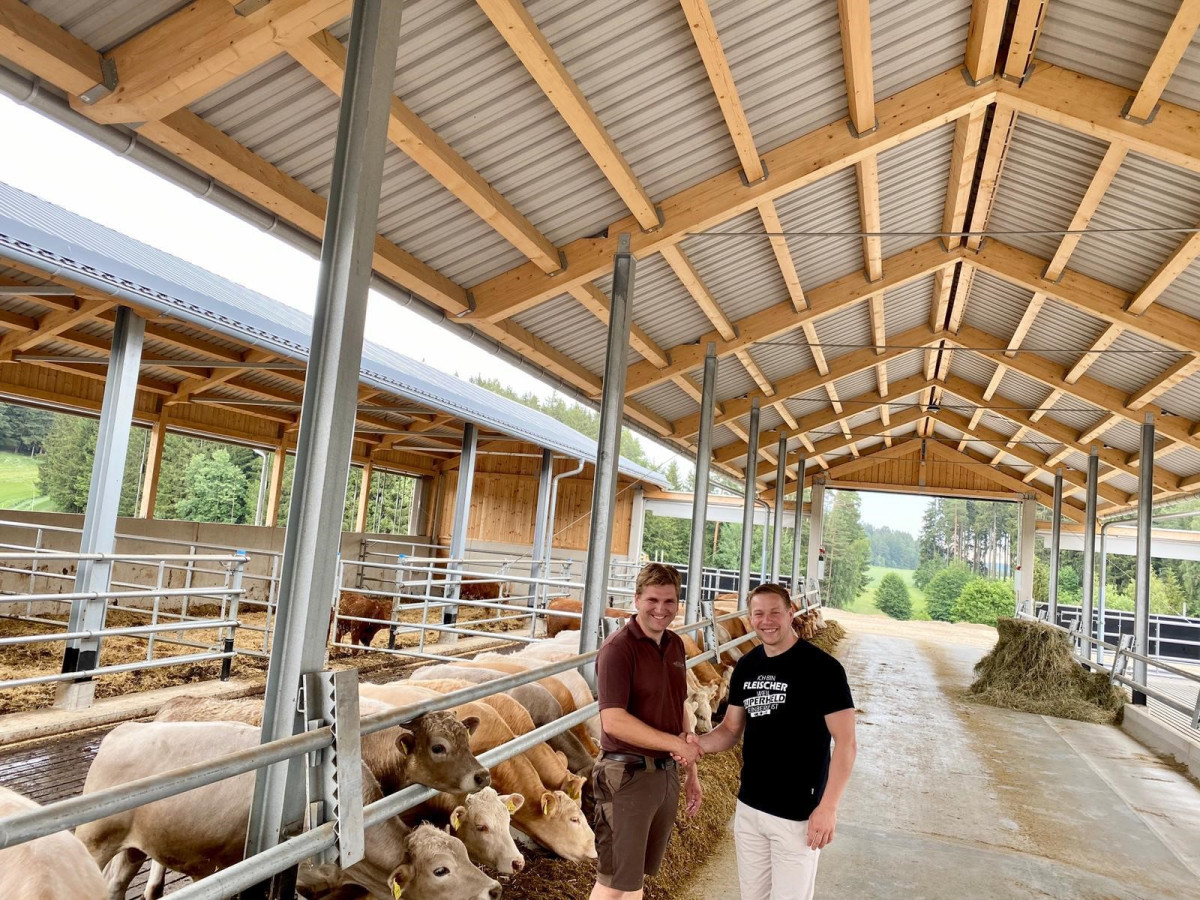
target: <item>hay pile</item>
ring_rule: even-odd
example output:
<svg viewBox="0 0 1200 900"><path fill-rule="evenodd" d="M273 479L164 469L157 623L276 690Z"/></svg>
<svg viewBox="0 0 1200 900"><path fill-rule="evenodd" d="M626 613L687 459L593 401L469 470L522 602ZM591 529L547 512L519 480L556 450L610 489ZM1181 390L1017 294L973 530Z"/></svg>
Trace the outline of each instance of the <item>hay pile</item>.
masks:
<svg viewBox="0 0 1200 900"><path fill-rule="evenodd" d="M809 642L826 652L832 654L836 646L846 635L846 631L837 620L827 620L826 627L816 634Z"/></svg>
<svg viewBox="0 0 1200 900"><path fill-rule="evenodd" d="M1072 645L1067 633L1039 622L1000 618L998 622L999 639L995 647L975 667L976 678L969 690L969 698L995 706L1089 722L1112 724L1120 722L1125 700L1123 691L1111 685L1105 673L1088 671L1072 657Z"/></svg>
<svg viewBox="0 0 1200 900"><path fill-rule="evenodd" d="M646 881L644 900L669 900L680 895L683 887L694 875L728 833L728 824L733 815L740 775L741 757L740 747L729 752L705 757L699 763L704 798L701 810L694 819L685 815L682 789L675 831L671 838L660 874ZM504 899L509 900L575 900L587 897L595 880L595 863L572 863L534 851L522 850L526 857L526 868L504 886Z"/></svg>

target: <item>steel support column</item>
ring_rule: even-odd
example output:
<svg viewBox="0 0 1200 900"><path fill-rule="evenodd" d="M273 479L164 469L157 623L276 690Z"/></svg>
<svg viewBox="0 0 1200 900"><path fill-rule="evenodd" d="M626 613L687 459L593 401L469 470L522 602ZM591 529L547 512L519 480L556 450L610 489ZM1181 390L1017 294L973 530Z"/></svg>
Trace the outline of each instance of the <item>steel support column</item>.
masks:
<svg viewBox="0 0 1200 900"><path fill-rule="evenodd" d="M450 550L450 561L446 575L444 598L450 600L458 600L461 592L461 577L462 561L465 555L477 455L478 427L468 421L464 427L452 526ZM458 605L443 607L442 625L452 625L457 623ZM446 645L457 643L457 632L445 631L438 637L438 643Z"/></svg>
<svg viewBox="0 0 1200 900"><path fill-rule="evenodd" d="M756 492L756 475L758 455L760 412L757 398L752 401L749 420L747 458L745 473L745 485L741 547L739 561L739 606L744 607L748 601L753 531L755 514Z"/></svg>
<svg viewBox="0 0 1200 900"><path fill-rule="evenodd" d="M332 598L337 587L337 561L355 421L368 288L371 274L387 123L395 71L402 4L399 0L355 0L351 18L345 75L322 248L313 325L312 348L306 373L295 469L282 564L279 599L266 687L262 731L264 742L301 732L306 727L298 702L302 677L323 667ZM306 759L299 758L258 770L246 850L256 854L304 828ZM295 869L274 878L271 895L288 898L294 893Z"/></svg>
<svg viewBox="0 0 1200 900"><path fill-rule="evenodd" d="M119 306L116 315L86 510L79 549L80 553L110 554L114 552L116 528L146 322L129 308ZM102 598L72 601L67 632L100 630L104 625L108 599ZM64 651L62 672L85 672L97 667L100 649L100 638L69 641ZM108 561L80 561L77 566L74 593L109 591L112 564ZM91 706L95 685L89 677L58 683L54 706L66 709L75 709Z"/></svg>
<svg viewBox="0 0 1200 900"><path fill-rule="evenodd" d="M825 482L824 477L814 477L810 496L809 539L807 560L805 592L811 584L818 589L820 580L818 573L820 549L823 543L823 527Z"/></svg>
<svg viewBox="0 0 1200 900"><path fill-rule="evenodd" d="M714 414L716 379L718 362L714 342L707 345L703 374L699 430L697 440L689 555L688 582L685 615L685 623L690 624L696 622L701 616L701 605L706 523L712 451L712 431Z"/></svg>
<svg viewBox="0 0 1200 900"><path fill-rule="evenodd" d="M532 578L541 578L545 573L546 535L549 529L550 499L552 484L554 453L549 449L543 449L539 473L538 493L535 516L533 542L531 552L530 574ZM529 604L536 609L540 604L541 592L540 585L531 585L532 598Z"/></svg>
<svg viewBox="0 0 1200 900"><path fill-rule="evenodd" d="M618 239L618 248L614 258L610 312L595 465L588 548L585 564L580 643L580 653L586 653L598 648L601 613L606 605L612 541L612 525L615 512L631 315L634 284L635 260L630 250L630 236L623 232ZM585 675L594 687L595 666L590 664L585 669Z"/></svg>
<svg viewBox="0 0 1200 900"><path fill-rule="evenodd" d="M1019 582L1017 594L1017 612L1023 612L1032 615L1034 610L1033 591L1035 556L1036 501L1033 495L1025 495L1022 503L1019 536Z"/></svg>
<svg viewBox="0 0 1200 900"><path fill-rule="evenodd" d="M791 591L794 598L803 590L800 581L800 558L803 518L803 495L806 460L802 452L798 460L797 467L797 487L795 500L794 529L792 546Z"/></svg>
<svg viewBox="0 0 1200 900"><path fill-rule="evenodd" d="M772 548L771 581L779 584L782 565L782 540L784 517L786 478L787 435L781 432L777 447L777 469L775 493L774 527L772 537Z"/></svg>
<svg viewBox="0 0 1200 900"><path fill-rule="evenodd" d="M1106 534L1105 529L1102 525L1100 532L1099 551L1099 571L1097 599L1097 623L1094 636L1102 642L1105 638L1106 590L1107 572L1107 557ZM1103 646L1096 646L1096 659L1101 665L1105 665L1105 651Z"/></svg>
<svg viewBox="0 0 1200 900"><path fill-rule="evenodd" d="M1061 529L1063 490L1063 470L1059 467L1054 474L1051 525L1051 540L1049 570L1047 620L1051 623L1057 623L1059 571L1061 551Z"/></svg>
<svg viewBox="0 0 1200 900"><path fill-rule="evenodd" d="M1096 537L1097 500L1099 482L1098 473L1098 447L1093 446L1089 454L1085 501L1082 602L1081 618L1083 633L1090 634L1092 630ZM1092 658L1092 645L1085 641L1080 649L1087 660Z"/></svg>
<svg viewBox="0 0 1200 900"><path fill-rule="evenodd" d="M1141 452L1139 459L1137 521L1135 572L1135 597L1133 649L1135 653L1148 656L1149 608L1152 543L1153 487L1155 444L1154 414L1147 413L1142 428ZM1145 661L1134 659L1133 681L1146 685L1147 667ZM1146 694L1135 689L1132 693L1132 702L1137 705L1146 705Z"/></svg>

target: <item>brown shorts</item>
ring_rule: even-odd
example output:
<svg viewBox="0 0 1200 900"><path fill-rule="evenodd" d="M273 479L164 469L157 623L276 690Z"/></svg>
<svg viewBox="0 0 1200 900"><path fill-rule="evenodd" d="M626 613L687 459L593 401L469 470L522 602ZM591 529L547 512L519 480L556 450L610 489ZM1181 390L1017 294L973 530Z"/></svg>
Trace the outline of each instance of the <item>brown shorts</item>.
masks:
<svg viewBox="0 0 1200 900"><path fill-rule="evenodd" d="M675 821L680 785L678 768L672 760L665 768L639 767L632 763L607 759L602 756L593 769L592 780L595 800L594 827L598 860L598 881L601 885L626 892L642 889L644 876L657 874Z"/></svg>

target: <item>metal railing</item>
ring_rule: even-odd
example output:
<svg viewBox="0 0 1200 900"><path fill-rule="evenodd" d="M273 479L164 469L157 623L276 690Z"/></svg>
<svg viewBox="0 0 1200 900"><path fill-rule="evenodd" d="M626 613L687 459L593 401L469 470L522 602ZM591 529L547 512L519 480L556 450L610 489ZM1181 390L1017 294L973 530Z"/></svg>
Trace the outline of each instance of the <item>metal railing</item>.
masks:
<svg viewBox="0 0 1200 900"><path fill-rule="evenodd" d="M1149 655L1162 660L1187 663L1200 663L1200 619L1184 616L1150 613L1149 618L1148 643ZM1134 631L1134 611L1113 609L1110 605L1104 611L1104 639L1112 643L1125 634L1132 635ZM1057 624L1064 625L1083 614L1080 606L1066 606L1059 604ZM1098 634L1099 610L1093 610L1091 633ZM1045 612L1046 604L1037 604L1036 612Z"/></svg>
<svg viewBox="0 0 1200 900"><path fill-rule="evenodd" d="M33 615L34 607L51 604L68 609L79 602L104 601L106 614L117 611L148 618L147 624L134 626L32 633L0 638L0 649L27 644L100 640L100 654L104 654L104 637L123 637L146 640L145 659L92 667L83 671L66 671L0 681L0 690L94 678L118 673L221 660L221 680L229 678L242 594L246 555L60 553L49 549L19 552L0 552L0 572L24 572L17 564L30 563L29 584L38 579L75 582L75 575L39 569L39 564L73 567L82 562L104 563L109 576L105 590L0 594L0 617L63 628L64 620ZM218 567L207 571L222 573L222 583L208 586L173 588L164 586L167 569L182 562ZM130 585L110 577L117 564L147 568L157 573L154 586ZM191 615L186 609L189 598L218 606L216 616ZM202 652L177 655L155 656L159 645L185 646ZM196 632L216 630L216 642L207 643L193 638ZM4 609L24 606L27 615L5 615ZM163 600L178 601L178 610L164 607Z"/></svg>
<svg viewBox="0 0 1200 900"><path fill-rule="evenodd" d="M320 757L323 765L331 766L333 754L319 753L335 744L336 727L326 724L309 731L195 764L28 810L0 820L0 850L223 780L308 754ZM356 822L366 829L414 807L435 795L437 791L421 785L412 785L365 806L361 794L340 796L335 814L345 818L312 823L309 830L187 886L172 895L180 900L221 900L252 887L310 857L337 848L342 824ZM351 758L360 758L361 737L413 721L418 716L480 699L569 670L578 670L595 660L598 650L441 695L415 704L363 717L359 729L344 729L355 746L348 748ZM490 768L598 714L598 704L594 702L477 756L480 763ZM719 657L722 652L757 637L753 631L688 660L688 668ZM678 630L688 631L714 624L711 618ZM745 614L745 609L720 617L717 621ZM352 678L353 669L336 674ZM356 694L358 682L350 680Z"/></svg>

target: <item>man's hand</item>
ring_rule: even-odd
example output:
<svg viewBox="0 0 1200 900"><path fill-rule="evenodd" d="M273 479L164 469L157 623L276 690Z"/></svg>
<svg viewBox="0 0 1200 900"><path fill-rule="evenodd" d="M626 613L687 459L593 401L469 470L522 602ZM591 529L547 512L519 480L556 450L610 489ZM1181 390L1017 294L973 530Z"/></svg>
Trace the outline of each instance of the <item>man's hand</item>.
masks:
<svg viewBox="0 0 1200 900"><path fill-rule="evenodd" d="M687 733L680 735L678 746L670 752L678 764L685 766L692 766L703 753L700 746L695 740L695 735Z"/></svg>
<svg viewBox="0 0 1200 900"><path fill-rule="evenodd" d="M808 825L807 843L810 849L820 850L829 844L833 839L836 827L837 814L835 808L819 805L809 817Z"/></svg>
<svg viewBox="0 0 1200 900"><path fill-rule="evenodd" d="M689 767L685 784L686 812L689 817L694 817L700 810L703 794L701 783L695 765Z"/></svg>

